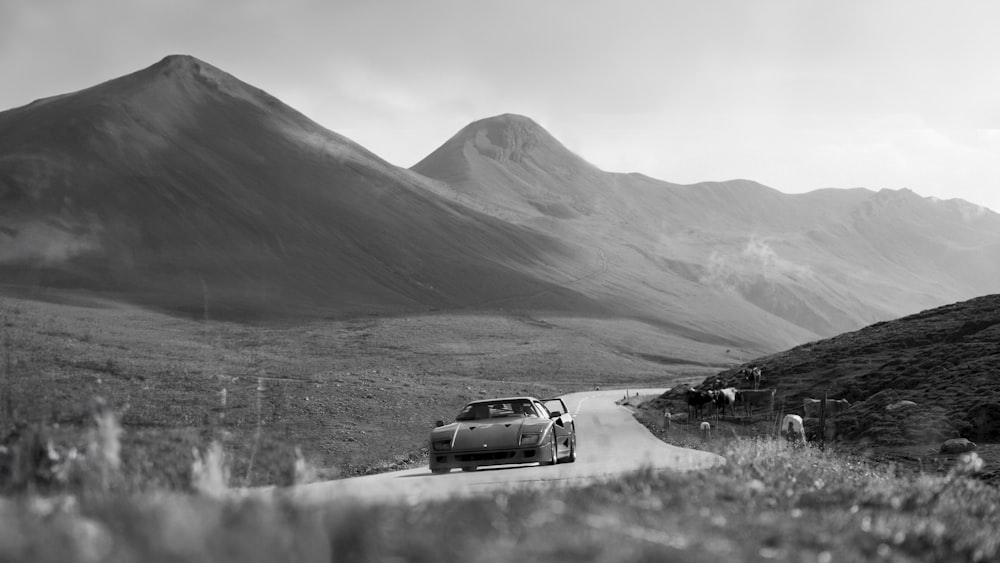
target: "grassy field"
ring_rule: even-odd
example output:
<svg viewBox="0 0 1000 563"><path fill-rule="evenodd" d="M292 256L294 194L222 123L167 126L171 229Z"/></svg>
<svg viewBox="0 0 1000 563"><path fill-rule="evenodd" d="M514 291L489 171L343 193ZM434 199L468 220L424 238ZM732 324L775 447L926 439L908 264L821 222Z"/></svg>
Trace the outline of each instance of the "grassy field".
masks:
<svg viewBox="0 0 1000 563"><path fill-rule="evenodd" d="M492 561L560 559L583 561L1000 561L1000 491L982 479L983 461L978 455L950 458L940 471L922 471L841 449L793 448L761 431L756 436L717 432L708 443L680 424L665 432L655 411L638 411L639 419L668 442L715 451L728 459L726 466L690 473L645 471L581 489L538 492L515 491L417 506L343 504L305 509L279 495L266 499L231 498L225 486L279 484L389 469L422 461L422 441L434 419L448 416L469 399L489 394L527 393L544 395L600 386L671 385L701 381L719 366L669 363L682 352L667 349L642 327L607 322L592 330L582 321L510 315L428 315L418 318L360 318L301 324L255 326L186 320L98 302L43 302L5 297L0 308L2 335L0 411L9 448L34 444L58 457L54 475L29 474L41 465L18 467L23 480L0 499L0 561ZM710 358L712 350L688 352Z"/></svg>
<svg viewBox="0 0 1000 563"><path fill-rule="evenodd" d="M716 352L708 347L691 353L701 364L685 365L669 359L681 355L664 344L664 336L637 323L534 317L512 314L429 314L417 317L372 317L260 325L184 319L91 298L49 292L45 301L0 296L0 444L13 440L12 435L38 434L42 444L51 439L58 452L83 451L97 412L114 411L122 426L122 466L132 488L190 490L191 451L219 442L231 460L233 485L291 484L297 449L321 479L409 466L426 461L425 440L435 420L451 418L469 399L525 394L543 397L600 386L669 385L676 381L699 381L719 367L707 363Z"/></svg>
<svg viewBox="0 0 1000 563"><path fill-rule="evenodd" d="M961 459L946 476L912 475L837 451L791 446L779 440L734 438L700 444L725 456L729 463L707 471L685 473L644 471L580 489L558 489L545 493L518 491L418 505L357 505L349 503L304 509L279 495L266 499L237 499L217 496L219 489L205 486L200 494L161 492L121 493L100 488L98 472L90 471L91 484L81 495L19 496L0 501L0 561L407 561L428 562L461 560L478 562L562 560L587 561L1000 561L1000 491L973 477L982 463L974 454Z"/></svg>

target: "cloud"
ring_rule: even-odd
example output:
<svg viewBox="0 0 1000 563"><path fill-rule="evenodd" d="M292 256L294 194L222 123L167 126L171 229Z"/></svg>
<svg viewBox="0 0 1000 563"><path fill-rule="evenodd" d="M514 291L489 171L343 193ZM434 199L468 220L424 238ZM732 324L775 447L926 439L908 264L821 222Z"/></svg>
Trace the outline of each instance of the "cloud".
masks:
<svg viewBox="0 0 1000 563"><path fill-rule="evenodd" d="M137 0L133 2L52 0L6 3L0 10L0 75L5 77L0 110L28 103L33 99L80 89L152 64L168 53L190 53L280 98L328 128L348 136L395 164L412 165L472 120L508 112L526 114L548 128L571 149L602 167L684 183L747 177L786 192L799 192L824 187L909 187L924 196L959 197L1000 211L1000 166L994 157L997 143L976 140L961 147L930 138L927 133L1000 130L1000 75L991 71L1000 40L993 27L1000 14L1000 4L983 0L964 3L962 8L920 0L888 0L878 3L760 2L531 1L512 0L501 5L480 2L380 0L376 2L264 1ZM919 125L892 124L901 117Z"/></svg>
<svg viewBox="0 0 1000 563"><path fill-rule="evenodd" d="M92 233L84 235L69 232L41 222L31 222L20 226L0 231L0 263L39 262L50 265L62 262L83 254L100 251L100 244Z"/></svg>
<svg viewBox="0 0 1000 563"><path fill-rule="evenodd" d="M716 250L711 253L705 263L705 269L699 278L700 283L725 291L740 294L748 286L763 282L785 283L790 278L799 282L807 281L816 277L813 268L805 264L801 264L780 255L768 240L752 237L740 248Z"/></svg>

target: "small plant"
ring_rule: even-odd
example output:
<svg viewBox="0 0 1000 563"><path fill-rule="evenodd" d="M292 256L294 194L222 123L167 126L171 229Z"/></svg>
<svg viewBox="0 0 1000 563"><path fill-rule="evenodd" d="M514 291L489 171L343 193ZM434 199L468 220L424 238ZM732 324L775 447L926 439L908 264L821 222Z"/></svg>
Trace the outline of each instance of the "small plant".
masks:
<svg viewBox="0 0 1000 563"><path fill-rule="evenodd" d="M193 453L194 459L191 470L191 483L194 490L203 495L214 498L224 498L228 492L230 476L228 460L222 445L217 441L213 441L204 453L194 448Z"/></svg>
<svg viewBox="0 0 1000 563"><path fill-rule="evenodd" d="M295 454L293 485L300 485L314 482L318 480L318 472L316 468L304 458L300 447L296 446L294 450Z"/></svg>

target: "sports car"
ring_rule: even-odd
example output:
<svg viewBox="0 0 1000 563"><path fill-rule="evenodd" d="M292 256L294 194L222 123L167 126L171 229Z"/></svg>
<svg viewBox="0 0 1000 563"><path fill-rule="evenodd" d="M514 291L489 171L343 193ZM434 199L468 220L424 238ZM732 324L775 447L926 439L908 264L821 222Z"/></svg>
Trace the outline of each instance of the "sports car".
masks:
<svg viewBox="0 0 1000 563"><path fill-rule="evenodd" d="M531 397L513 397L474 401L465 406L449 425L440 420L430 434L430 468L433 473L447 473L453 468L460 468L464 471L474 471L479 467L496 465L538 463L546 465L576 461L576 433L573 418L562 399L556 398L542 401Z"/></svg>

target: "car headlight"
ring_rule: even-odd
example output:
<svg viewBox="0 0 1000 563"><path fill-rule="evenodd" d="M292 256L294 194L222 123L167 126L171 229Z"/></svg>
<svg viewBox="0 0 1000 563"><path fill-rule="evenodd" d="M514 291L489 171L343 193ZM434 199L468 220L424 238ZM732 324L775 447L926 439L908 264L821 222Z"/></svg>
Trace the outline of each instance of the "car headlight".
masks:
<svg viewBox="0 0 1000 563"><path fill-rule="evenodd" d="M539 433L526 433L521 435L520 445L534 445L538 444L541 436Z"/></svg>
<svg viewBox="0 0 1000 563"><path fill-rule="evenodd" d="M434 440L432 443L433 449L436 451L443 451L450 450L451 446L451 442L448 438L443 440Z"/></svg>

